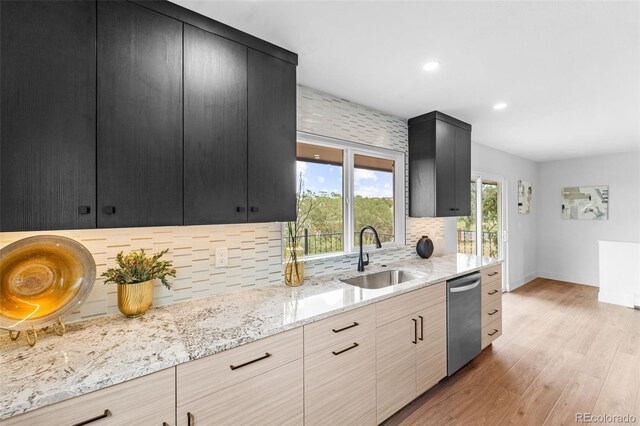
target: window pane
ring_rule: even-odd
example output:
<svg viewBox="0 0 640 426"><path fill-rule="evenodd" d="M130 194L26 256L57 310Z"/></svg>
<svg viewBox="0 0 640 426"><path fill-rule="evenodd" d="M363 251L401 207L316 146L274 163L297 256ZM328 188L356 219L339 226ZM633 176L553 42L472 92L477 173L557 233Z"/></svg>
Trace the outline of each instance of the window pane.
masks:
<svg viewBox="0 0 640 426"><path fill-rule="evenodd" d="M476 181L470 181L471 195L471 215L466 217L457 217L457 226L458 252L475 255L476 253Z"/></svg>
<svg viewBox="0 0 640 426"><path fill-rule="evenodd" d="M356 247L360 244L360 231L364 226L371 225L377 230L382 243L395 241L394 218L394 181L395 161L356 154L354 158L354 243ZM375 244L373 234L367 231L363 236L365 245Z"/></svg>
<svg viewBox="0 0 640 426"><path fill-rule="evenodd" d="M298 198L298 219L295 231L297 245L303 248L306 255L313 255L344 251L343 194L343 150L319 146L299 142L297 146ZM285 223L283 233L285 250L291 240L288 227Z"/></svg>
<svg viewBox="0 0 640 426"><path fill-rule="evenodd" d="M498 186L497 182L483 181L482 186L482 256L498 257Z"/></svg>

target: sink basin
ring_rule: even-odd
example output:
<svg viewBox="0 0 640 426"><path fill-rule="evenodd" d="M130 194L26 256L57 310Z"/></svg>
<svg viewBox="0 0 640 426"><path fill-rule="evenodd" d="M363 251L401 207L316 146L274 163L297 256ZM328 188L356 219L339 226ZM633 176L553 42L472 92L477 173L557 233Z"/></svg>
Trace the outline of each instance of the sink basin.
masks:
<svg viewBox="0 0 640 426"><path fill-rule="evenodd" d="M379 289L399 284L419 278L425 277L424 275L402 270L388 270L364 275L348 279L340 280L348 284L362 288L369 289Z"/></svg>

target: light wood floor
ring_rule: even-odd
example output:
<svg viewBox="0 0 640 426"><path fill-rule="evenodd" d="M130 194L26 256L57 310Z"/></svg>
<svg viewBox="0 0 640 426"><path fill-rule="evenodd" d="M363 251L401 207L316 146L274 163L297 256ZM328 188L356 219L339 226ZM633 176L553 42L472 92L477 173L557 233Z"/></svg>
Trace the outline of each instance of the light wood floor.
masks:
<svg viewBox="0 0 640 426"><path fill-rule="evenodd" d="M636 425L640 425L640 311L597 302L597 288L543 279L536 279L513 292L503 295L503 335L475 359L452 377L444 380L388 420L385 425L472 424L498 425L507 424L553 425L575 424L577 412L616 415L635 414Z"/></svg>

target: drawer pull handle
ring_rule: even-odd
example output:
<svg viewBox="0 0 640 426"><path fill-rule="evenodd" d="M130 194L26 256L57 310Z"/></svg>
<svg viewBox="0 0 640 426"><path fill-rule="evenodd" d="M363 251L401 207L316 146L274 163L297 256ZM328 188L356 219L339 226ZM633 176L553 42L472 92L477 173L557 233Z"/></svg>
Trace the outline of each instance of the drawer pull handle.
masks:
<svg viewBox="0 0 640 426"><path fill-rule="evenodd" d="M412 318L412 320L414 323L414 340L412 342L413 344L417 344L418 337L417 336L417 320Z"/></svg>
<svg viewBox="0 0 640 426"><path fill-rule="evenodd" d="M490 336L492 336L496 334L496 332L497 334L499 330L495 329L494 330L494 331L490 333L487 334Z"/></svg>
<svg viewBox="0 0 640 426"><path fill-rule="evenodd" d="M251 364L265 359L270 357L272 355L271 354L267 352L265 355L255 359L236 366L232 365L230 365L230 369L233 370L240 369L238 368L244 367Z"/></svg>
<svg viewBox="0 0 640 426"><path fill-rule="evenodd" d="M498 274L500 272L496 271L495 272L489 273L488 276L494 276Z"/></svg>
<svg viewBox="0 0 640 426"><path fill-rule="evenodd" d="M89 424L98 420L106 418L110 416L111 414L110 410L106 409L105 409L103 414L75 424L72 426L81 426Z"/></svg>
<svg viewBox="0 0 640 426"><path fill-rule="evenodd" d="M337 351L332 351L332 354L336 356L348 351L355 348L359 346L359 344L355 342L354 342L352 346L336 352Z"/></svg>
<svg viewBox="0 0 640 426"><path fill-rule="evenodd" d="M488 295L492 295L498 293L498 290L496 289L492 290L494 291L488 292Z"/></svg>
<svg viewBox="0 0 640 426"><path fill-rule="evenodd" d="M499 310L495 309L493 311L488 313L488 315L492 316L493 315L499 312Z"/></svg>
<svg viewBox="0 0 640 426"><path fill-rule="evenodd" d="M333 329L331 330L335 333L338 333L357 326L360 324L357 322L352 323L354 324L338 329Z"/></svg>
<svg viewBox="0 0 640 426"><path fill-rule="evenodd" d="M419 340L423 341L424 339L424 320L423 316L419 316L421 325L420 326L421 330L420 331L420 336Z"/></svg>
<svg viewBox="0 0 640 426"><path fill-rule="evenodd" d="M187 413L188 426L194 426L195 422L194 415L190 412Z"/></svg>

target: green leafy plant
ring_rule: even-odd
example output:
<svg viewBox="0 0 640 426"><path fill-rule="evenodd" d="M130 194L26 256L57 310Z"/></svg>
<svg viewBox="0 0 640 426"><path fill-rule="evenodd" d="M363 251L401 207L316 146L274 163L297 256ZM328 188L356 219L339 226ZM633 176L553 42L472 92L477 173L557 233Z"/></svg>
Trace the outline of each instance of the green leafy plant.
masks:
<svg viewBox="0 0 640 426"><path fill-rule="evenodd" d="M145 249L138 251L132 251L126 256L121 252L117 254L116 258L117 268L110 268L101 275L106 278L104 283L129 284L133 284L155 279L159 279L169 290L171 286L167 280L167 277L176 277L176 272L171 261L160 260L161 257L168 252L168 248L150 257L146 255Z"/></svg>

